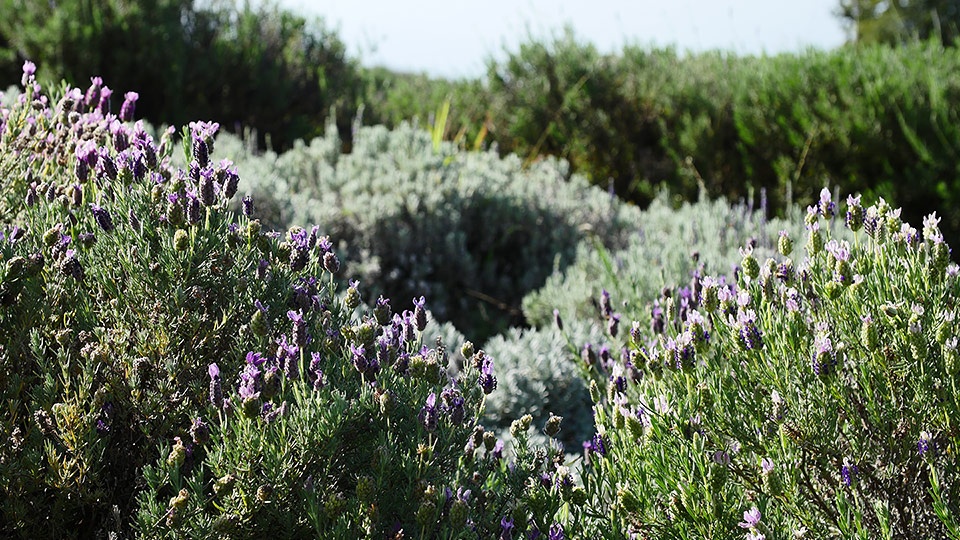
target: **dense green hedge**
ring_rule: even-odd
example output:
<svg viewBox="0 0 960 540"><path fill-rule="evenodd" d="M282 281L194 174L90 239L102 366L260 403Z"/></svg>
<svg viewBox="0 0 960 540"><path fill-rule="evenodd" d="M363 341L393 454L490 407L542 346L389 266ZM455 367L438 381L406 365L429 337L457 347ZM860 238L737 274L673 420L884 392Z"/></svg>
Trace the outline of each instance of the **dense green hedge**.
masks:
<svg viewBox="0 0 960 540"><path fill-rule="evenodd" d="M693 55L628 46L617 54L603 54L567 33L550 40L530 40L502 61L490 63L485 85L478 85L474 99L463 97L469 86L436 81L451 96L451 121L467 123L450 127L450 134L466 132L468 142L482 131L488 144L495 143L501 153L516 152L530 161L545 153L568 159L573 169L605 188L612 184L618 195L646 206L661 184L692 201L703 184L710 195L737 199L765 186L773 209L783 209L793 200L814 200L824 184L871 196L883 196L903 207L904 216L916 222L931 208L945 209L941 226L947 239L955 242L960 232L960 211L954 211L960 191L960 171L957 167L960 133L955 105L960 91L960 51L929 42L900 47L874 46L763 57L739 57L717 52ZM420 100L409 116L440 109L442 99L430 105ZM394 106L402 101L388 92L383 100ZM476 112L476 102L487 102L490 108ZM410 92L406 83L397 83L398 92ZM426 101L436 92L420 92Z"/></svg>
<svg viewBox="0 0 960 540"><path fill-rule="evenodd" d="M127 90L140 92L137 115L156 123L183 125L199 118L216 121L230 131L256 130L262 144L286 149L298 138L309 138L321 133L331 108L339 110L338 124L347 134L355 111L354 99L361 89L360 74L355 62L347 58L344 42L320 20L304 18L270 0L263 2L172 0L129 0L38 2L18 0L0 0L0 88L19 82L22 61L31 60L39 64L38 78L44 81L66 81L85 90L93 76L101 76L113 88L112 109L116 114Z"/></svg>

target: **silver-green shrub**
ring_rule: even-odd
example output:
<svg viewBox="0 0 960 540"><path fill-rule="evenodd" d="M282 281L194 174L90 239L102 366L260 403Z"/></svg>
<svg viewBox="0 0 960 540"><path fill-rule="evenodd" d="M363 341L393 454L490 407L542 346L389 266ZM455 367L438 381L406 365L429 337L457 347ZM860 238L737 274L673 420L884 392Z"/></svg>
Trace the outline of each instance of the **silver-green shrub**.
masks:
<svg viewBox="0 0 960 540"><path fill-rule="evenodd" d="M493 152L464 152L448 142L434 144L429 133L405 124L392 132L382 127L358 127L350 153L343 153L334 131L278 156L271 154L251 157L238 142L231 144L243 183L240 190L254 193L264 223L284 227L295 224L316 223L336 240L346 262L345 274L360 280L374 296L382 294L397 301L407 301L415 293L429 296L433 312L478 339L522 322L520 303L526 293L541 286L555 268L561 268L573 260L578 242L591 236L613 250L626 245L627 236L637 220L638 210L622 203L608 193L590 186L584 178L568 174L565 163L550 159L526 166L515 156L500 158Z"/></svg>
<svg viewBox="0 0 960 540"><path fill-rule="evenodd" d="M730 274L741 263L740 246L755 241L754 253L761 263L776 252L780 231L785 230L795 243L802 238L803 226L797 220L765 219L763 204L758 210L743 202L731 203L723 199L709 200L703 197L698 201L675 208L665 195L660 195L636 220L628 245L622 250L610 250L590 243L580 244L575 263L550 276L543 287L527 295L522 302L527 321L539 328L553 321L553 309L558 309L562 317L569 320L587 320L596 317L601 291L607 290L615 302L614 310L623 313L624 319L649 317L647 305L657 297L663 287L689 286L696 273Z"/></svg>
<svg viewBox="0 0 960 540"><path fill-rule="evenodd" d="M484 351L496 360L500 374L498 392L489 397L486 404L485 424L494 429L506 429L512 421L528 414L533 417L535 427L541 431L551 414L563 417L561 430L556 438L563 443L566 453L579 453L581 443L591 437L595 430L590 399L580 363L571 357L571 350L579 344L602 341L603 331L600 326L589 322L571 321L562 332L554 327L538 329L512 329L508 332L494 337L484 345Z"/></svg>

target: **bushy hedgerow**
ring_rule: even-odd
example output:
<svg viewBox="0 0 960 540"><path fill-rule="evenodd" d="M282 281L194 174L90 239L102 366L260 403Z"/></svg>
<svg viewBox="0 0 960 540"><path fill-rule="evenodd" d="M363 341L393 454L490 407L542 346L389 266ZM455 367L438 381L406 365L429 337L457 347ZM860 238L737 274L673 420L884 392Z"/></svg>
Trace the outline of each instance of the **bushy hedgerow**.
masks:
<svg viewBox="0 0 960 540"><path fill-rule="evenodd" d="M239 214L227 208L240 180L229 163L211 160L217 124L197 121L183 130L186 166L172 168L169 155L180 148L168 130L156 141L124 105L119 117L103 111L96 88L42 92L29 62L23 72L24 91L0 118L0 398L5 405L0 416L0 534L8 538L90 538L110 535L156 538L209 537L261 538L265 536L344 538L406 534L422 537L469 538L565 529L580 535L578 508L559 509L572 501L584 502L585 492L575 489L557 449L530 450L525 442L532 418L520 418L512 427L514 455L505 455L503 442L479 425L485 397L497 388L493 360L458 343L424 342L435 334L456 334L449 326L429 329L426 298L394 303L371 297L354 281L343 282L340 256L322 230L294 227L274 233L250 216L248 200ZM447 368L454 355L446 348L461 349L461 366Z"/></svg>
<svg viewBox="0 0 960 540"><path fill-rule="evenodd" d="M742 198L765 187L774 209L788 208L794 200L812 200L826 181L846 191L884 197L902 206L905 217L917 222L931 205L945 212L941 226L948 241L960 239L960 212L955 212L960 176L956 161L959 119L954 103L960 90L960 49L931 42L894 47L876 45L770 56L738 56L718 51L696 54L629 45L612 54L604 54L569 31L545 37L532 37L489 66L482 85L439 83L419 93L432 103L411 105L407 117L423 117L423 111L438 110L445 96L452 95L452 133L465 133L468 142L480 136L504 153L516 153L528 161L547 154L568 160L572 170L604 188L612 182L618 195L645 208L662 188L692 201L704 184L712 197ZM402 79L395 85L398 97L390 98L391 84L375 86L393 108L402 104L409 85Z"/></svg>
<svg viewBox="0 0 960 540"><path fill-rule="evenodd" d="M523 321L519 307L524 294L540 286L556 267L562 268L573 259L578 242L590 237L613 249L623 245L639 211L576 176L569 177L562 162L547 160L525 168L517 157L501 158L490 152L462 152L454 145L432 140L430 134L405 124L392 132L382 127L358 127L351 154L343 154L334 131L278 156L270 153L252 158L237 141L226 142L241 173L241 189L255 194L258 215L267 223L282 225L317 223L336 240L346 262L345 273L369 287L373 298L380 294L404 303L420 290L431 299L432 313L479 340Z"/></svg>
<svg viewBox="0 0 960 540"><path fill-rule="evenodd" d="M347 135L362 85L360 71L354 60L347 57L345 43L321 19L302 16L272 0L258 2L174 0L104 0L96 2L29 2L2 0L0 10L6 15L0 22L0 77L7 73L6 66L17 67L16 78L0 78L0 87L19 80L19 67L26 58L38 62L40 81L65 81L85 87L93 76L103 77L115 91L107 100L115 113L129 90L141 94L140 116L156 124L183 125L200 117L219 122L228 131L256 130L262 148L268 141L274 148L289 148L295 140L320 134L331 111L339 115L338 122Z"/></svg>
<svg viewBox="0 0 960 540"><path fill-rule="evenodd" d="M807 242L782 243L771 267L748 251L736 280L706 276L686 312L666 310L664 324L652 330L638 324L607 339L610 347L628 346L627 359L583 356L589 366L598 433L582 479L591 498L589 515L600 516L612 539L631 533L658 538L946 538L958 535L958 467L954 454L958 439L958 339L955 322L960 281L934 214L926 217L920 230L901 222L900 213L881 200L867 209L853 196L842 211L826 191L805 218ZM853 239L831 238L829 222L846 222ZM608 320L613 314L610 302L601 299L601 314Z"/></svg>

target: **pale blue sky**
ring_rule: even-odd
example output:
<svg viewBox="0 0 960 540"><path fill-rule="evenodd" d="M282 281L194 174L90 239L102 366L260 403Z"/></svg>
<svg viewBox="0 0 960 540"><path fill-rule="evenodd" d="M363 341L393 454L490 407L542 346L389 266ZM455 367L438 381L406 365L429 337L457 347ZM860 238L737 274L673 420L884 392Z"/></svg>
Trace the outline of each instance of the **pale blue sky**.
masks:
<svg viewBox="0 0 960 540"><path fill-rule="evenodd" d="M439 76L477 76L484 72L484 58L501 56L504 44L513 51L529 32L536 36L546 36L570 23L579 39L591 42L604 51L616 50L626 42L653 47L675 46L680 51L726 50L741 54L772 54L802 50L808 47L833 49L845 41L841 21L834 14L839 0L595 0L586 2L570 0L424 0L413 2L393 0L281 0L281 4L307 15L322 15L332 27L338 28L351 53L361 57L365 65L384 65L397 70L422 71Z"/></svg>

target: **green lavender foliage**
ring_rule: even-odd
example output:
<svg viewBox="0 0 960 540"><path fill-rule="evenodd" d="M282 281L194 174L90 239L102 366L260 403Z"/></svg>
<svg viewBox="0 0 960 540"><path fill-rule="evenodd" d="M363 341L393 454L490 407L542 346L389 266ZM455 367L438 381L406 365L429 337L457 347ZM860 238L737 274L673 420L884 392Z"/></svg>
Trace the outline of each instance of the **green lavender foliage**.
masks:
<svg viewBox="0 0 960 540"><path fill-rule="evenodd" d="M240 189L254 193L263 222L280 225L315 223L336 239L347 263L345 274L360 280L374 297L380 294L402 303L421 290L430 300L430 308L438 319L450 322L480 341L523 320L519 307L524 294L542 285L548 275L572 261L578 242L592 236L613 250L623 245L639 211L587 183L582 177L568 175L564 163L549 159L525 168L517 157L501 158L491 152L463 152L451 143L433 143L430 134L407 124L389 132L385 127L357 128L352 153L343 154L334 131L281 155L250 156L237 141L222 144L236 151L224 154L237 162L242 178L249 180Z"/></svg>
<svg viewBox="0 0 960 540"><path fill-rule="evenodd" d="M723 199L709 200L702 195L698 201L675 208L663 194L657 198L641 215L626 247L618 252L587 243L579 247L576 261L564 270L551 275L543 287L527 295L523 301L524 314L533 326L542 327L552 323L554 309L558 309L564 320L589 320L595 318L598 310L597 302L602 290L607 290L613 299L615 310L622 313L625 319L649 320L648 304L658 297L662 288L690 285L695 271L729 275L743 260L738 249L752 240L756 240L755 256L761 263L776 252L780 231L786 230L795 243L802 238L803 224L781 219L765 219L766 208L756 208L744 202L731 204Z"/></svg>
<svg viewBox="0 0 960 540"><path fill-rule="evenodd" d="M656 538L740 538L747 534L779 539L800 536L819 538L946 538L958 535L957 399L958 362L955 312L960 285L935 215L927 217L920 231L901 222L900 213L882 200L864 211L858 199L847 199L854 232L851 241L831 239L826 214L815 211L806 218L809 241L801 242L790 257L798 271L792 276L741 274L733 290L706 279L697 313L668 325L658 336L643 327L612 342L630 347L632 364L643 367L643 377L618 388L603 371L594 375L590 384L605 452L594 452L583 477L593 515L610 516L610 539L631 531Z"/></svg>
<svg viewBox="0 0 960 540"><path fill-rule="evenodd" d="M485 397L495 386L496 367L465 351L461 369L444 369L454 356L441 342L424 343L438 334L458 336L450 326L421 326L419 306L394 304L392 318L353 281L344 286L331 257L338 253L315 231L295 228L273 233L256 220L229 210L231 167L206 162L217 126L198 122L184 129L186 168L171 167L172 129L155 141L142 125L120 121L85 102L82 91L65 88L44 93L26 65L24 92L0 117L0 396L5 405L0 418L0 536L30 538L263 536L269 534L347 538L393 535L395 526L423 536L468 537L468 518L482 537L496 536L505 518L515 519L518 533L563 522L580 534L578 508L563 508L572 498L572 487L539 480L566 475L554 450L528 448L529 418L513 427L515 456L501 456L502 443L478 425Z"/></svg>

